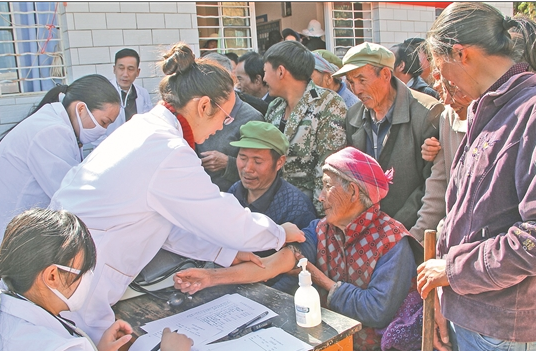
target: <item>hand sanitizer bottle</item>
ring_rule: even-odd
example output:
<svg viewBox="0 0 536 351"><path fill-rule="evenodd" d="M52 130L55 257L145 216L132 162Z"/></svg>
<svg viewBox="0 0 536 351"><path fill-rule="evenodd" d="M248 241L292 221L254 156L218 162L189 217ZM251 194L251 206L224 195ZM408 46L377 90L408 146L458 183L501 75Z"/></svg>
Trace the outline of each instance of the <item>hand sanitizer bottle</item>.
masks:
<svg viewBox="0 0 536 351"><path fill-rule="evenodd" d="M303 258L299 260L298 267L302 267L302 270L299 274L299 284L300 286L296 292L294 298L297 324L302 327L314 327L321 323L321 308L319 295L316 289L312 285L311 274L306 270L307 262L307 258Z"/></svg>

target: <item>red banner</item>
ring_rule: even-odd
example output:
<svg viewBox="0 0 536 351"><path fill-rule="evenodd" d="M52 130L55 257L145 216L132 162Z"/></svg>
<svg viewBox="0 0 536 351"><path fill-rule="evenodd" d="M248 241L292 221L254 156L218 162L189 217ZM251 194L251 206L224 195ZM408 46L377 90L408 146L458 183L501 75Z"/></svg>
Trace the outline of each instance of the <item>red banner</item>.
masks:
<svg viewBox="0 0 536 351"><path fill-rule="evenodd" d="M450 4L453 2L437 2L415 1L411 2L401 1L394 1L393 3L408 5L421 6L439 8L445 8Z"/></svg>

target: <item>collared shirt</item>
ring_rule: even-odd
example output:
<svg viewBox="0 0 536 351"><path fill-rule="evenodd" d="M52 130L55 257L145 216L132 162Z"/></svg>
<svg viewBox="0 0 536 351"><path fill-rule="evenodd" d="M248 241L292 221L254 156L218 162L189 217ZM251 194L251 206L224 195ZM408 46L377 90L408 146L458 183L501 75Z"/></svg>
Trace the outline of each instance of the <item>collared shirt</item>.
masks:
<svg viewBox="0 0 536 351"><path fill-rule="evenodd" d="M370 110L366 109L365 110L362 118L365 120L365 129L367 133L368 137L366 151L366 153L377 160L378 160L382 149L387 139L392 123L394 107L394 102L386 115L381 121L377 121L373 118Z"/></svg>
<svg viewBox="0 0 536 351"><path fill-rule="evenodd" d="M529 67L529 63L522 62L514 65L489 88L486 92L473 103L472 107L473 113L476 113L477 108L483 96L487 93L491 91L495 91L505 83L512 77L516 75L527 71ZM473 121L469 120L469 121L470 124Z"/></svg>
<svg viewBox="0 0 536 351"><path fill-rule="evenodd" d="M121 101L123 105L125 113L125 120L128 121L133 115L137 113L137 109L136 100L138 96L137 91L134 85L131 85L131 87L128 92L123 91L121 88L120 92L121 96Z"/></svg>

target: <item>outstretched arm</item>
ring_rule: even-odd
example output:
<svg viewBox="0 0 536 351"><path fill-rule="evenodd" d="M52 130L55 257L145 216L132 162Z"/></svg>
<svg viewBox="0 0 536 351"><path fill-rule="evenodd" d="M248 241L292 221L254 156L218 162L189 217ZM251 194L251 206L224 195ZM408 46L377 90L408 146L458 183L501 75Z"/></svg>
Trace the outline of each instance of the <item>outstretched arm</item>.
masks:
<svg viewBox="0 0 536 351"><path fill-rule="evenodd" d="M204 269L191 268L179 272L174 276L175 288L179 289L183 292L192 294L205 288L219 285L252 283L261 281L265 281L283 273L290 271L294 267L296 263L293 250L289 247L285 247L271 256L261 259L265 268L261 268L256 264L252 262L246 262L235 265L228 268Z"/></svg>

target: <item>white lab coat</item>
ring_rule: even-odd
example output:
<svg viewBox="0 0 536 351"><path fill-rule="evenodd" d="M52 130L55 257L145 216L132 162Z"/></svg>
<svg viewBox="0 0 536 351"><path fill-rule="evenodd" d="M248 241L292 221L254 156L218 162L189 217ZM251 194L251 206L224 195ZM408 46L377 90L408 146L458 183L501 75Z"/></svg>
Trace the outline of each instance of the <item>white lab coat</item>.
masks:
<svg viewBox="0 0 536 351"><path fill-rule="evenodd" d="M136 84L133 84L133 88L135 88L137 93L136 104L138 114L142 114L148 112L152 109L153 105L148 90ZM107 128L106 134L102 136L91 144L98 146L103 140L118 128L126 122L125 112L123 106L121 106L119 114L114 122L110 124ZM118 86L115 78L109 80L115 88L121 95L121 88Z"/></svg>
<svg viewBox="0 0 536 351"><path fill-rule="evenodd" d="M2 293L0 296L0 350L6 351L95 351L88 338L71 335L56 318L40 307L30 302L19 299Z"/></svg>
<svg viewBox="0 0 536 351"><path fill-rule="evenodd" d="M273 248L279 249L285 243L285 231L266 216L245 210L233 195L222 193L210 180L195 152L182 137L182 130L175 116L159 104L148 113L135 116L108 138L78 166L73 168L65 177L60 188L51 200L51 207L69 210L79 216L89 228L97 246L97 263L94 280L86 303L76 315L69 313L66 317L73 320L96 341L102 333L115 320L110 306L118 301L125 291L128 285L164 245L169 250L194 258L213 261L226 266L230 265L238 250L257 251Z"/></svg>
<svg viewBox="0 0 536 351"><path fill-rule="evenodd" d="M3 237L6 226L14 216L33 207L48 207L50 199L59 187L63 178L70 168L80 163L82 158L75 134L67 113L62 104L58 102L44 105L41 109L31 116L24 120L5 136L0 145L0 242Z"/></svg>

